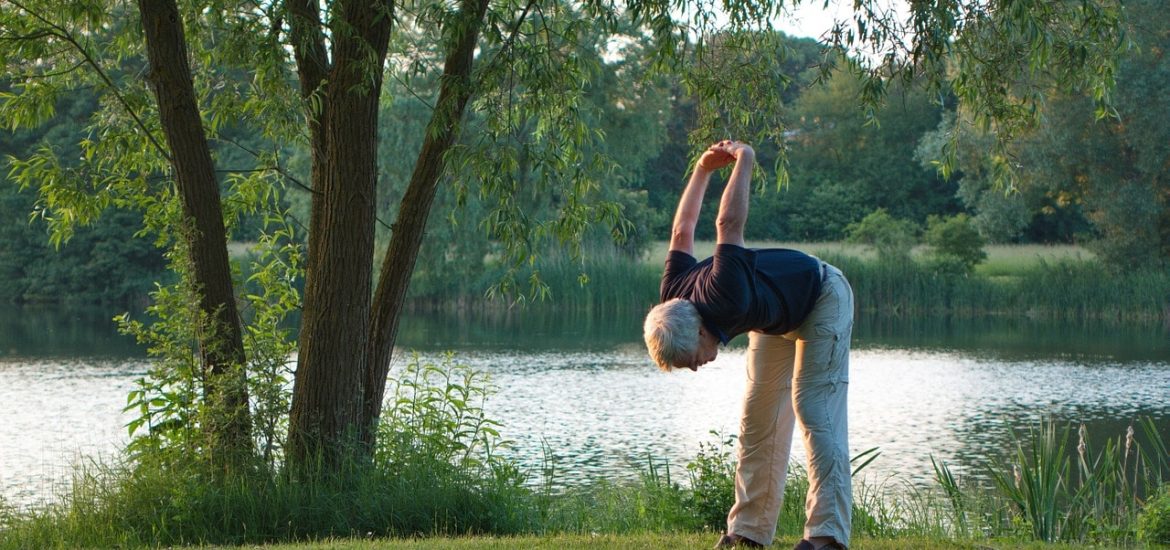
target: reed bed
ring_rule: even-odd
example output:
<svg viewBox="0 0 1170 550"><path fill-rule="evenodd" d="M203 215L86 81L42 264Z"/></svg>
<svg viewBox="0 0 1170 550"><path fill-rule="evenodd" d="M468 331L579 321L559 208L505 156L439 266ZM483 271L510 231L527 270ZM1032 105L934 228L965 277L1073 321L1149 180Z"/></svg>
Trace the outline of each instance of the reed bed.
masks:
<svg viewBox="0 0 1170 550"><path fill-rule="evenodd" d="M863 246L838 243L768 243L748 243L752 246L785 246L806 250L843 269L853 286L860 313L895 316L1020 317L1060 321L1170 322L1170 271L1156 268L1135 271L1113 270L1079 247L995 246L988 248L989 260L968 275L936 271L927 260L885 261L872 257ZM603 312L643 311L656 302L666 244L658 243L649 255L640 260L614 254L600 254L581 262L553 259L542 264L539 275L548 284L548 298L533 302L534 307ZM435 299L495 308L505 301L485 302L474 298L487 292L485 286L459 298L448 296ZM714 243L697 243L696 252L698 258L713 251Z"/></svg>

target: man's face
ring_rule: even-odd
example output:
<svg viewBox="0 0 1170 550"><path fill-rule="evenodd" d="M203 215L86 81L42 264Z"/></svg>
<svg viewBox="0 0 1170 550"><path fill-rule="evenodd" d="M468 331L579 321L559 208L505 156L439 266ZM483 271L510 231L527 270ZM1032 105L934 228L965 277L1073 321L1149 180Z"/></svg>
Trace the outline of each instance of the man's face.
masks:
<svg viewBox="0 0 1170 550"><path fill-rule="evenodd" d="M697 349L692 353L690 357L683 358L676 366L676 368L686 368L696 372L698 367L712 361L716 358L718 351L718 339L704 328L700 328L699 337L699 343Z"/></svg>

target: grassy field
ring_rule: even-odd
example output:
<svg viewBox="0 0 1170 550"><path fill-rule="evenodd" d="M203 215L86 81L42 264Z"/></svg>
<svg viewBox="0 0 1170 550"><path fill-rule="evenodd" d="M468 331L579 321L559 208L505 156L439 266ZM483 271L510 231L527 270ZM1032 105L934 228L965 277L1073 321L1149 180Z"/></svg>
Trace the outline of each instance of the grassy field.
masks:
<svg viewBox="0 0 1170 550"><path fill-rule="evenodd" d="M245 548L263 548L267 550L400 550L427 549L475 550L534 549L565 550L588 549L644 549L648 550L671 549L711 548L719 536L712 533L681 533L673 534L611 535L570 535L511 537L475 537L404 539L372 539L364 540L342 539L300 544L278 545L260 547L252 546ZM1056 544L1012 541L960 541L924 538L857 539L851 547L857 550L974 550L1008 549L1035 550L1070 550L1098 548L1102 546ZM797 542L777 539L772 548L785 549ZM220 548L241 548L237 547L215 547Z"/></svg>

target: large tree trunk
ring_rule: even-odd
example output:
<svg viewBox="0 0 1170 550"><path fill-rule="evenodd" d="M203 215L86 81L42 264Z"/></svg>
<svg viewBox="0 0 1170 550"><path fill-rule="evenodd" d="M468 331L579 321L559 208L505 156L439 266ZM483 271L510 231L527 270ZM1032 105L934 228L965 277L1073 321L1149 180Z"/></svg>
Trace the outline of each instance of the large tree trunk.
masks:
<svg viewBox="0 0 1170 550"><path fill-rule="evenodd" d="M439 180L443 170L443 158L457 137L466 104L472 93L471 74L474 50L489 0L461 0L462 24L451 25L452 35L448 39L448 48L438 101L427 128L425 138L408 187L401 201L397 219L392 227L393 233L380 273L380 279L374 299L374 315L370 328L368 355L363 395L361 434L363 444L372 450L385 391L385 386L400 315Z"/></svg>
<svg viewBox="0 0 1170 550"><path fill-rule="evenodd" d="M321 112L309 114L313 152L313 191L303 314L299 340L299 362L295 377L289 431L288 459L294 468L319 463L331 471L359 451L359 437L370 307L376 197L378 106L392 17L390 2L344 1L335 7L338 24L332 29L333 61L329 66L314 2L298 0L291 3L294 42L304 98L320 98Z"/></svg>
<svg viewBox="0 0 1170 550"><path fill-rule="evenodd" d="M186 223L184 228L196 290L200 297L199 306L210 326L200 327L203 332L200 348L204 382L204 398L211 411L204 423L212 458L225 464L248 455L252 446L241 326L234 298L221 201L214 166L195 97L182 23L174 0L138 0L150 67L148 76L159 106L161 124L169 146L172 165Z"/></svg>

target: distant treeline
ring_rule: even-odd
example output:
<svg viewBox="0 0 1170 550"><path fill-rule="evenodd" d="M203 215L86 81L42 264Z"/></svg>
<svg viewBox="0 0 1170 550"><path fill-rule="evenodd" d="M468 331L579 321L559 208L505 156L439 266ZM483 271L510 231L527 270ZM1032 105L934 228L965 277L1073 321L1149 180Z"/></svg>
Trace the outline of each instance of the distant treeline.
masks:
<svg viewBox="0 0 1170 550"><path fill-rule="evenodd" d="M1162 54L1170 48L1170 12L1136 1L1129 6L1129 36L1135 43L1120 66L1111 113L1098 119L1092 101L1080 93L1054 94L1040 124L997 155L989 154L990 134L967 125L957 98L931 96L910 83L894 85L883 107L869 114L858 109L859 80L844 71L813 85L825 52L814 40L792 38L784 65L784 142L757 144L761 170L770 182L754 197L746 231L752 240L833 241L847 238L847 228L879 210L921 232L930 217L967 213L987 241L1003 243L1079 243L1091 249L1111 270L1111 280L1164 269L1170 259L1170 144L1170 59ZM590 84L590 104L580 107L592 127L606 136L601 146L615 168L600 178L601 196L619 205L625 222L596 228L588 246L631 259L614 265L633 265L653 241L665 239L691 156L699 145L687 136L697 123L697 106L676 80L652 71L635 43L617 60L596 54L600 74ZM36 189L18 192L13 182L0 182L0 215L10 222L0 227L0 302L141 300L157 279L165 278L163 256L147 241L133 237L142 226L139 214L111 209L94 225L82 229L58 250L47 244L45 225L34 216ZM489 210L470 189L441 188L415 272L412 293L420 303L478 300L478 289L490 287L499 246L488 238ZM412 169L415 151L420 147L431 106L411 95L436 84L422 79L384 108L379 139L383 151L378 200L386 230L396 215L387 205L397 204ZM84 135L95 98L73 95L60 98L54 121L35 132L0 133L0 151L19 159L44 144L59 149L66 160L73 147L67 136ZM874 298L904 305L897 311L944 309L970 311L1029 310L1023 303L985 304L975 297L1004 292L997 285L975 290L969 304L958 289L977 283L951 283L914 275L921 290L887 300L883 289ZM240 135L215 143L218 165L241 172L258 165L249 151L279 151L287 174L307 182L308 153L297 145L267 143L262 136ZM613 292L603 269L593 265L593 285L558 293L572 302L631 302L644 294ZM563 198L522 191L514 199L529 213L558 209ZM291 184L282 199L294 218L308 220L308 193ZM696 235L701 239L713 238L716 197L722 188L715 182ZM262 228L262 213L236 223L231 238L244 242L256 240ZM553 253L539 266L545 275L557 272L565 254ZM624 274L621 284L642 285L643 275ZM937 161L949 157L950 178L941 177ZM777 166L788 173L788 185L777 186ZM571 268L571 286L576 287L579 269ZM1044 309L1065 307L1037 302Z"/></svg>

